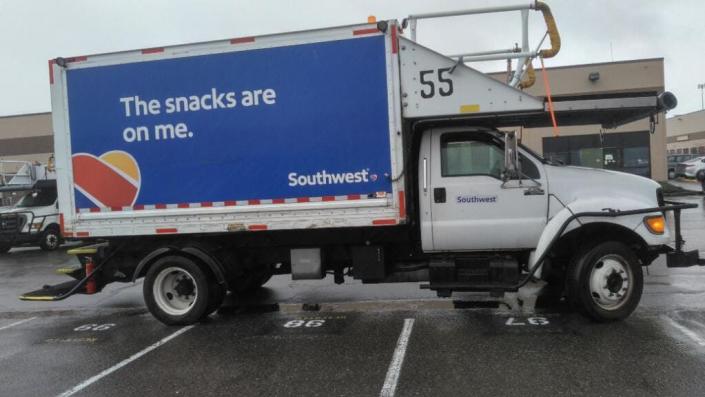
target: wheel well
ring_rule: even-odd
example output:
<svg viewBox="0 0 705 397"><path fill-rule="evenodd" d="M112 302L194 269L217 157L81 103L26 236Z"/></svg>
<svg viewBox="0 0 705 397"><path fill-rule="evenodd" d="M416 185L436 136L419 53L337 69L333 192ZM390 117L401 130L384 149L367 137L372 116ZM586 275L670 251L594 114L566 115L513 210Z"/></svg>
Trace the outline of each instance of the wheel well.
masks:
<svg viewBox="0 0 705 397"><path fill-rule="evenodd" d="M567 233L559 239L549 253L550 263L548 271L545 273L547 277L554 277L564 272L568 264L576 252L580 252L590 247L606 241L618 241L623 243L633 250L643 266L648 266L658 255L648 250L648 244L634 231L618 224L601 222L595 222L593 223L588 223Z"/></svg>
<svg viewBox="0 0 705 397"><path fill-rule="evenodd" d="M136 267L132 277L133 281L141 277L145 276L150 267L159 259L166 256L180 256L194 261L200 266L212 277L222 284L226 284L223 266L205 250L200 246L193 244L184 244L182 245L162 247L153 251L142 259Z"/></svg>
<svg viewBox="0 0 705 397"><path fill-rule="evenodd" d="M60 231L60 227L59 225L55 223L52 223L50 224L44 228L45 231L50 229L53 230Z"/></svg>

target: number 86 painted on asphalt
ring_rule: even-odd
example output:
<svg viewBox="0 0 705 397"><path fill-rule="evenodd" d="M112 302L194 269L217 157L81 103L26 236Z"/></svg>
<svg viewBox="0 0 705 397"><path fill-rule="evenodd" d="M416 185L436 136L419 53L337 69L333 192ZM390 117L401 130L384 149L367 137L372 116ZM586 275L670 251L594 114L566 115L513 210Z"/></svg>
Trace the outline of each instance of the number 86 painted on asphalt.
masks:
<svg viewBox="0 0 705 397"><path fill-rule="evenodd" d="M315 328L324 325L325 321L326 320L311 320L307 321L303 320L291 320L284 324L285 329L286 328L298 328L303 326L307 328Z"/></svg>

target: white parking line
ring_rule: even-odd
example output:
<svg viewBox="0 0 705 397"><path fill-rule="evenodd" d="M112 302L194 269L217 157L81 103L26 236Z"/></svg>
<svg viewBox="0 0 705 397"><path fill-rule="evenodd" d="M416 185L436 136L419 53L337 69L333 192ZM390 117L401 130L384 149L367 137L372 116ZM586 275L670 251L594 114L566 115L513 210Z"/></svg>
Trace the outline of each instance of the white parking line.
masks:
<svg viewBox="0 0 705 397"><path fill-rule="evenodd" d="M182 328L150 346L109 368L90 378L70 389L60 394L59 397L68 397L84 389L90 385L109 375L114 372L136 360L182 334L193 328L195 325L191 325Z"/></svg>
<svg viewBox="0 0 705 397"><path fill-rule="evenodd" d="M392 360L388 369L385 381L382 389L380 393L380 397L393 397L395 394L407 347L413 327L414 319L405 319L403 328L398 340L396 348L394 352Z"/></svg>
<svg viewBox="0 0 705 397"><path fill-rule="evenodd" d="M8 329L13 327L30 321L36 319L36 317L29 317L31 318L24 319L7 325L0 327L0 331Z"/></svg>
<svg viewBox="0 0 705 397"><path fill-rule="evenodd" d="M669 317L665 317L670 324L672 326L677 329L700 346L705 346L705 338L701 337L699 334L688 328L678 323Z"/></svg>

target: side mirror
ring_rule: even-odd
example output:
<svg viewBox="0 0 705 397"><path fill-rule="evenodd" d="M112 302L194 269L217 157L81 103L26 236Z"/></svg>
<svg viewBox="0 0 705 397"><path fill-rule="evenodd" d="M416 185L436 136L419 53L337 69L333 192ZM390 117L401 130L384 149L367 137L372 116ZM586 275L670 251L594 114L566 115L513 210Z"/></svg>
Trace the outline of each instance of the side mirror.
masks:
<svg viewBox="0 0 705 397"><path fill-rule="evenodd" d="M521 176L518 153L518 143L515 131L510 132L505 132L504 147L505 151L504 162L504 169L502 173L502 178L505 182L511 179Z"/></svg>

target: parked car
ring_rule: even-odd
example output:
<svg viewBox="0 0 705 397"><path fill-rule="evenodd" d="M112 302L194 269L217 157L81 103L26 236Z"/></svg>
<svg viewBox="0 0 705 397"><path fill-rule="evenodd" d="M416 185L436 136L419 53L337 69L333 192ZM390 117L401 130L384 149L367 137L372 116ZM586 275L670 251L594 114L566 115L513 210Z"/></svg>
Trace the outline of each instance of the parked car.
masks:
<svg viewBox="0 0 705 397"><path fill-rule="evenodd" d="M667 156L668 178L670 179L674 179L680 176L685 176L682 174L678 175L677 168L678 164L691 160L699 156L695 154L673 154Z"/></svg>
<svg viewBox="0 0 705 397"><path fill-rule="evenodd" d="M678 163L676 167L676 177L681 176L688 178L693 178L702 179L703 176L705 176L705 156L699 156L701 157L696 157L689 160Z"/></svg>
<svg viewBox="0 0 705 397"><path fill-rule="evenodd" d="M61 245L62 239L60 232L56 184L56 180L44 180L36 183L34 188L20 199L14 206L4 208L0 213L0 254L6 253L13 247L27 245L38 245L44 250L49 251L56 250Z"/></svg>

